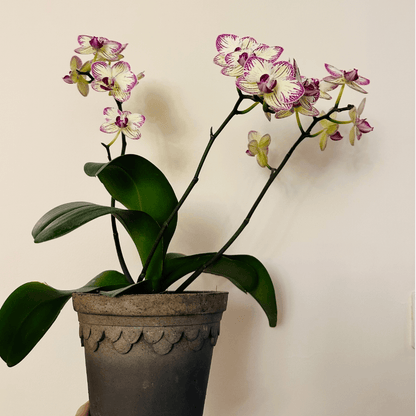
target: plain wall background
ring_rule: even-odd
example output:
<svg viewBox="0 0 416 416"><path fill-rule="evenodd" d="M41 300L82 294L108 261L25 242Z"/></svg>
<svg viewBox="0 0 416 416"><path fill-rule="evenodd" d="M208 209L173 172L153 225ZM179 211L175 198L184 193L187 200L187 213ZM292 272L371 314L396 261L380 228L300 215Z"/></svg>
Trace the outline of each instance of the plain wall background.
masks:
<svg viewBox="0 0 416 416"><path fill-rule="evenodd" d="M414 414L414 354L410 338L410 300L414 285L414 1L404 0L380 3L374 0L276 2L228 1L109 1L69 2L38 0L9 2L2 10L1 156L0 304L19 285L36 279L61 289L78 288L104 269L118 268L108 218L101 218L61 239L35 246L29 232L43 213L62 203L79 200L108 204L110 199L99 182L84 175L83 166L86 161L106 161L101 143L112 139L99 131L104 107L114 105L111 97L91 91L87 100L63 81L79 34L102 36L129 44L124 56L136 73L147 73L124 108L147 116L140 142L129 142L129 151L146 156L165 172L180 197L190 180L209 137L209 127L218 128L237 98L233 79L220 75L220 68L213 64L216 36L224 32L254 37L257 41L284 47L283 59L296 58L303 75L320 78L326 77L325 62L342 69L358 68L360 74L371 79L364 115L375 129L353 147L348 142L349 126L341 129L346 139L329 143L325 152L320 151L317 138L306 141L298 149L229 253L247 253L258 257L270 272L278 294L279 322L273 330L255 301L221 277L204 276L192 288L230 291L229 304L215 351L206 406L205 416L410 416ZM219 249L239 226L269 174L245 154L249 129L271 134L270 163L276 166L299 134L294 117L268 122L259 108L247 115L233 120L218 139L203 170L200 181L180 213L178 229L170 250L189 254ZM83 354L79 344L77 318L69 303L52 328L22 364L10 369L0 362L0 413L16 416L71 415L88 399ZM132 270L141 270L131 243L126 240L124 245ZM347 88L342 103L359 104L364 96ZM329 108L331 102L321 101L317 108Z"/></svg>

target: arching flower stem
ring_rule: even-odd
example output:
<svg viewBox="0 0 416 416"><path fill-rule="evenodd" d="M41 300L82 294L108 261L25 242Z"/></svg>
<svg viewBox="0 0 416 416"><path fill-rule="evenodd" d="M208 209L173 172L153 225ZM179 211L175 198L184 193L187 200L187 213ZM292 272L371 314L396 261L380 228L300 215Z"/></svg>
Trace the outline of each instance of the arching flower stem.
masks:
<svg viewBox="0 0 416 416"><path fill-rule="evenodd" d="M349 105L343 108L337 108L335 107L326 114L319 117L313 117L313 120L307 130L303 132L288 152L276 170L267 165L267 166L271 171L269 178L241 225L233 235L219 251L209 260L192 274L183 284L179 286L176 292L181 292L187 288L204 270L220 258L223 254L237 238L248 224L252 216L271 185L288 161L297 147L299 146L302 141L308 137L311 137L311 131L320 120L329 119L330 115L335 112L342 112L351 110L353 106Z"/></svg>
<svg viewBox="0 0 416 416"><path fill-rule="evenodd" d="M238 110L238 108L245 99L256 101L254 96L245 95L237 88L238 98L232 110L214 134L211 126L210 134L210 138L196 170L194 176L177 205L162 226L143 267L142 271L137 280L138 283L145 278L150 262L163 235L169 224L172 220L191 192L193 188L199 180L199 175L202 169L203 165L214 142L219 135L234 116L245 114L252 110L258 103L257 102L245 110Z"/></svg>
<svg viewBox="0 0 416 416"><path fill-rule="evenodd" d="M127 267L122 251L118 232L117 227L116 218L111 214L111 224L115 246L120 265L123 273L131 284L134 284L134 281ZM115 141L119 134L119 132L115 138L110 144L106 145L102 143L106 149L109 162L113 159L111 157L110 148L111 144ZM126 139L124 133L122 133L122 146L121 155L125 154L127 144ZM122 103L116 100L117 105L119 110L122 111ZM111 207L115 207L115 199L111 197Z"/></svg>

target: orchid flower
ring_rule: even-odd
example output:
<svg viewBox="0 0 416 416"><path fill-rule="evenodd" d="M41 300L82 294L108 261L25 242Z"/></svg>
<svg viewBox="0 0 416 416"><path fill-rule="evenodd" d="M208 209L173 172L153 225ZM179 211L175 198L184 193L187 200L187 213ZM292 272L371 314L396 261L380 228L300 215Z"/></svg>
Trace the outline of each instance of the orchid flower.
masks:
<svg viewBox="0 0 416 416"><path fill-rule="evenodd" d="M239 38L238 36L225 34L218 36L216 43L217 49L219 53L214 59L214 63L223 67L222 74L229 76L238 77L243 75L245 64L250 57L256 56L275 63L283 51L282 47L276 46L270 47L264 44L259 44L254 38L248 37Z"/></svg>
<svg viewBox="0 0 416 416"><path fill-rule="evenodd" d="M295 71L295 76L297 81L302 84L304 90L304 94L295 102L293 104L292 108L288 110L280 110L275 113L275 117L279 119L287 117L291 115L296 111L304 115L309 116L315 116L319 115L319 111L312 105L320 98L321 94L319 87L319 80L314 78L306 78L301 76L299 68L295 60L293 60L293 67Z"/></svg>
<svg viewBox="0 0 416 416"><path fill-rule="evenodd" d="M137 113L133 114L128 111L122 111L112 107L106 107L103 112L106 121L101 125L100 130L105 133L116 133L115 137L108 146L112 145L118 137L121 132L127 137L131 139L140 139L141 135L139 128L143 125L145 121L145 117L142 115Z"/></svg>
<svg viewBox="0 0 416 416"><path fill-rule="evenodd" d="M103 37L94 37L86 35L81 35L78 37L78 41L81 46L74 51L80 54L94 54L95 56L94 61L104 60L111 61L116 61L123 58L123 57L120 53L126 48L127 44L123 45L119 42L113 41Z"/></svg>
<svg viewBox="0 0 416 416"><path fill-rule="evenodd" d="M336 86L344 84L357 91L366 94L367 92L359 85L367 85L371 82L369 79L359 76L357 68L349 71L340 70L329 64L325 64L325 67L331 75L323 79L324 81L329 82L336 85Z"/></svg>
<svg viewBox="0 0 416 416"><path fill-rule="evenodd" d="M340 141L343 137L338 130L339 125L330 121L326 119L319 120L319 122L323 128L319 136L320 140L319 141L320 147L322 151L326 148L328 136L332 141ZM335 113L330 116L334 119L336 119L337 114ZM322 116L326 113L321 112L320 116Z"/></svg>
<svg viewBox="0 0 416 416"><path fill-rule="evenodd" d="M111 67L110 65L104 62L96 62L92 64L91 70L94 77L95 78L91 85L91 86L95 91L102 92L108 91L110 95L114 97L118 102L123 102L129 99L131 94L131 91L137 83L137 76L130 70L130 66L127 62L119 61Z"/></svg>
<svg viewBox="0 0 416 416"><path fill-rule="evenodd" d="M349 138L351 145L354 145L355 139L360 140L363 133L367 133L373 130L374 128L370 126L366 119L359 119L364 109L366 100L364 97L357 110L354 106L349 112L349 113L353 126L350 131Z"/></svg>
<svg viewBox="0 0 416 416"><path fill-rule="evenodd" d="M85 97L89 94L89 84L84 75L79 74L78 71L83 72L89 72L91 69L91 63L92 62L88 61L83 64L80 58L76 56L72 56L70 63L70 70L69 75L64 76L63 79L66 83L71 84L77 84L78 89L81 94Z"/></svg>
<svg viewBox="0 0 416 416"><path fill-rule="evenodd" d="M270 135L266 133L263 137L256 131L250 131L248 134L248 149L246 152L247 155L252 156L256 156L256 159L259 165L264 168L268 165L268 146L270 145L271 139Z"/></svg>
<svg viewBox="0 0 416 416"><path fill-rule="evenodd" d="M284 110L290 110L292 106L304 93L304 89L302 85L295 77L295 71L292 65L288 62L281 61L273 63L262 58L252 57L247 60L245 65L244 74L236 80L237 88L249 94L262 96L266 104L275 111Z"/></svg>

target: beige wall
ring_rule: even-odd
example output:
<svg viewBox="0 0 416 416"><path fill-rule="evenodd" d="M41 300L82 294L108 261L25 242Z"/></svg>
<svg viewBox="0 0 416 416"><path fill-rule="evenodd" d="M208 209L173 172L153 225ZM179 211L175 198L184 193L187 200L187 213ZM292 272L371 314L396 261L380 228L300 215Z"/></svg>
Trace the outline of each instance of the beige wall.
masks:
<svg viewBox="0 0 416 416"><path fill-rule="evenodd" d="M35 279L63 289L77 288L103 270L118 267L107 218L100 219L62 239L41 245L33 244L30 232L38 217L60 203L79 200L108 204L108 196L98 182L82 174L84 162L106 160L100 141L110 141L98 129L103 120L102 109L113 102L104 94L92 93L85 99L63 81L78 34L98 35L130 43L124 54L136 73L146 70L146 76L124 108L147 115L140 142L129 142L129 150L146 156L164 170L179 195L185 189L208 139L210 126L217 128L232 108L236 95L232 79L221 75L218 67L212 63L218 33L248 34L265 43L284 47L283 59L295 58L305 76L326 77L324 62L343 69L358 68L362 75L371 79L365 114L374 130L353 147L346 140L330 143L322 153L315 138L303 143L265 198L245 232L229 252L254 254L268 267L278 292L279 324L270 330L265 317L253 300L219 277L203 277L193 288L230 291L230 301L215 354L205 416L410 416L414 414L414 353L410 340L410 300L414 283L414 2L409 0L386 2L357 0L285 2L163 0L151 2L127 1L56 2L36 0L10 2L2 12L1 37L1 165L0 304L19 285ZM172 250L190 253L219 249L239 225L269 174L245 155L248 130L271 134L270 163L276 166L298 134L294 118L269 123L258 109L232 122L217 141L194 192L183 208ZM87 398L83 353L79 345L76 316L70 304L30 356L12 370L0 362L0 414L17 416L72 415ZM347 90L343 103L359 104L363 95ZM125 242L132 270L140 270L133 247Z"/></svg>

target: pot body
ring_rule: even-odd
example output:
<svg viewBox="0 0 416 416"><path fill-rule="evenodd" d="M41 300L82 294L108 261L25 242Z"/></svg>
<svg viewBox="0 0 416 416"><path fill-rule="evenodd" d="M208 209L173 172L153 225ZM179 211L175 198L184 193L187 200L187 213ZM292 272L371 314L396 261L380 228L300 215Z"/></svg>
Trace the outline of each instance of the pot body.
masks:
<svg viewBox="0 0 416 416"><path fill-rule="evenodd" d="M78 314L81 342L85 349L85 353L91 416L202 416L212 355L219 333L220 321L227 302L228 292L186 292L143 295L129 295L113 298L97 294L73 294L73 305Z"/></svg>

